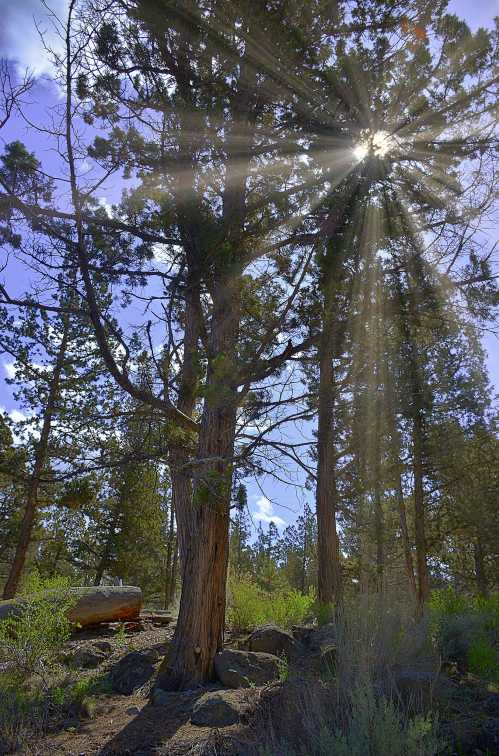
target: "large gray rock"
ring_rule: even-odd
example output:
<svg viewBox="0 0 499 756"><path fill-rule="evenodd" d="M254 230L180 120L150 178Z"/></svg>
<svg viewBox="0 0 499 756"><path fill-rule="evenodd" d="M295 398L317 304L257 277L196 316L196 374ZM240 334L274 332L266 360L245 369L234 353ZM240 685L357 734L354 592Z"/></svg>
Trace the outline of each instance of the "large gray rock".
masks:
<svg viewBox="0 0 499 756"><path fill-rule="evenodd" d="M93 669L99 666L107 657L106 653L96 648L79 648L72 657L71 662L73 665L79 668L89 669Z"/></svg>
<svg viewBox="0 0 499 756"><path fill-rule="evenodd" d="M155 668L149 652L133 651L124 656L112 669L109 676L112 688L115 692L127 695L133 694L149 681L155 673Z"/></svg>
<svg viewBox="0 0 499 756"><path fill-rule="evenodd" d="M214 665L217 676L224 686L234 688L260 686L278 678L279 672L279 658L270 654L258 652L239 651L227 649L215 655Z"/></svg>
<svg viewBox="0 0 499 756"><path fill-rule="evenodd" d="M278 656L283 654L286 656L291 656L296 653L298 647L297 643L291 634L274 625L265 625L254 630L248 637L246 641L247 648L251 651L256 652L260 652Z"/></svg>
<svg viewBox="0 0 499 756"><path fill-rule="evenodd" d="M133 619L139 617L143 602L141 588L132 586L101 586L99 587L79 587L71 588L70 593L75 597L75 603L68 616L72 623L82 626L127 619ZM18 614L23 610L23 599L0 602L0 621L10 616ZM45 595L49 600L51 593L49 590Z"/></svg>
<svg viewBox="0 0 499 756"><path fill-rule="evenodd" d="M200 697L194 706L191 721L195 725L209 727L225 727L239 722L241 711L241 702L237 695L237 691L216 691L209 692Z"/></svg>

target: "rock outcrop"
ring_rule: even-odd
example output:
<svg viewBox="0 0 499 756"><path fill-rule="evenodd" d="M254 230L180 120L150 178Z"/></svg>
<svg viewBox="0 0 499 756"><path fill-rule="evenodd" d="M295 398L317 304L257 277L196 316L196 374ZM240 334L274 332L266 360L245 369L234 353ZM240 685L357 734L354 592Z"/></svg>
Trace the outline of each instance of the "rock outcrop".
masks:
<svg viewBox="0 0 499 756"><path fill-rule="evenodd" d="M215 655L214 665L217 677L225 687L234 688L260 686L278 678L279 674L279 659L274 655L258 652L239 651L227 649Z"/></svg>
<svg viewBox="0 0 499 756"><path fill-rule="evenodd" d="M75 598L75 603L68 616L73 624L83 626L97 624L103 622L110 622L135 618L139 617L143 602L141 589L133 586L101 586L99 587L79 587L71 588L70 592ZM0 621L10 616L18 614L22 611L23 599L0 602ZM50 591L45 595L50 599Z"/></svg>
<svg viewBox="0 0 499 756"><path fill-rule="evenodd" d="M298 651L298 644L291 634L274 625L266 625L255 629L246 640L246 646L249 651L256 652L261 652L277 656L284 655L288 657L292 656Z"/></svg>
<svg viewBox="0 0 499 756"><path fill-rule="evenodd" d="M203 694L195 704L192 712L191 721L194 725L206 727L227 727L240 721L241 707L241 702L238 696L238 691L214 691Z"/></svg>

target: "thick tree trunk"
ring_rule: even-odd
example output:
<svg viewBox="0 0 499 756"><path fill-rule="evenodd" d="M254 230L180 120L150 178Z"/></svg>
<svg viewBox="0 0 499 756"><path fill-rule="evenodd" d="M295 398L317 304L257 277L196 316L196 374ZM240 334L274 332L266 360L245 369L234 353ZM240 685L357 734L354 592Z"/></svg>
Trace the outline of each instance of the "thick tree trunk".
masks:
<svg viewBox="0 0 499 756"><path fill-rule="evenodd" d="M413 419L413 464L414 486L414 512L417 582L417 609L418 615L422 614L429 595L429 581L427 565L426 526L426 517L424 495L423 439L423 421L419 411Z"/></svg>
<svg viewBox="0 0 499 756"><path fill-rule="evenodd" d="M172 565L171 568L170 584L169 605L170 606L174 603L176 595L176 590L177 572L179 551L176 536L174 542Z"/></svg>
<svg viewBox="0 0 499 756"><path fill-rule="evenodd" d="M333 361L334 348L332 335L326 324L321 335L320 352L320 373L318 427L318 455L316 501L318 544L318 604L326 610L334 604L341 604L343 591L341 570L339 540L337 531L336 514L337 494L335 472L335 449L333 441L334 391L333 380Z"/></svg>
<svg viewBox="0 0 499 756"><path fill-rule="evenodd" d="M18 540L14 556L3 592L3 599L10 599L15 596L26 561L27 553L31 540L37 514L37 507L40 478L47 462L48 450L52 421L59 392L60 380L68 342L69 332L69 321L66 317L64 324L64 328L52 375L50 382L48 396L44 414L40 438L36 447L34 465L28 484L25 507Z"/></svg>
<svg viewBox="0 0 499 756"><path fill-rule="evenodd" d="M212 678L214 655L223 647L228 556L230 499L235 432L237 390L231 383L235 372L235 347L239 323L239 288L226 277L215 284L213 294L213 310L205 402L199 436L198 456L193 472L195 479L192 505L184 511L177 510L178 529L183 531L182 577L183 581L178 621L168 657L160 671L159 684L166 689L189 688Z"/></svg>

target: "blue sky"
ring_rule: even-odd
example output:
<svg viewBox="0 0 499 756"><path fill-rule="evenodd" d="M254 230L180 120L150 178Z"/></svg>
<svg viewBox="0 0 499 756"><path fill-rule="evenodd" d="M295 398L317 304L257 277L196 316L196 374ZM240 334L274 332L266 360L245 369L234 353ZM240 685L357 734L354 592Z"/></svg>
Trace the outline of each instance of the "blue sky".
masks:
<svg viewBox="0 0 499 756"><path fill-rule="evenodd" d="M28 66L37 77L36 85L30 95L31 111L35 117L41 116L45 110L57 100L57 90L50 81L51 67L47 60L39 32L43 33L48 44L55 47L59 44L53 21L48 16L39 0L0 0L1 21L0 26L0 56L11 60L21 72ZM286 485L269 477L260 479L258 483L250 482L248 488L250 507L255 524L268 522L273 519L281 529L299 514L305 500L311 501L312 495L299 485ZM480 26L491 26L498 7L496 0L450 0L449 10L464 18L474 31ZM45 139L24 124L16 120L0 133L0 148L13 139L20 139L36 152L47 166L55 159L49 149L50 138ZM488 355L488 365L493 386L499 391L499 354L497 337L488 335L483 338ZM4 360L0 365L0 404L10 412L17 412L9 387L3 382L9 370L8 360ZM49 5L57 14L64 15L69 0L50 0ZM107 187L105 195L106 199L116 200L121 187L115 188ZM24 288L19 272L17 281L9 280L10 290ZM302 483L301 474L290 472L290 483Z"/></svg>

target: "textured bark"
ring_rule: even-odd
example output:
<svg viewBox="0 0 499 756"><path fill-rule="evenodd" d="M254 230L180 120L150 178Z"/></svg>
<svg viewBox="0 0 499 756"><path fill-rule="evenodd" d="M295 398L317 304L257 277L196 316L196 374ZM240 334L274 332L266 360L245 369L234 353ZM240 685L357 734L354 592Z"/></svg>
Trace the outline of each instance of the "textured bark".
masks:
<svg viewBox="0 0 499 756"><path fill-rule="evenodd" d="M336 453L334 441L334 418L336 389L333 360L340 347L341 338L338 332L338 295L344 272L345 243L340 235L335 257L330 261L324 288L324 303L322 329L320 336L319 349L318 439L317 446L318 459L317 472L316 503L318 544L318 604L326 608L335 604L339 608L343 599L343 586L340 555L340 547L336 520L338 495L336 483Z"/></svg>
<svg viewBox="0 0 499 756"><path fill-rule="evenodd" d="M417 604L418 614L422 614L426 602L429 595L429 582L427 564L426 525L426 517L424 495L423 439L423 426L421 414L417 413L413 421L413 465L414 487L414 509L417 585Z"/></svg>
<svg viewBox="0 0 499 756"><path fill-rule="evenodd" d="M168 657L160 669L159 684L166 689L179 689L191 687L212 678L214 674L214 656L223 646L229 537L230 498L236 417L237 392L231 381L234 375L235 346L239 324L239 287L227 278L221 278L215 285L212 293L213 309L205 402L201 424L192 505L177 514L178 525L183 533L182 576L183 582L178 621Z"/></svg>
<svg viewBox="0 0 499 756"><path fill-rule="evenodd" d="M48 394L39 441L36 446L34 465L33 470L28 482L25 507L18 540L14 556L4 588L3 599L10 599L14 597L17 591L26 560L27 554L36 520L40 478L47 462L49 441L53 417L59 393L61 375L67 348L69 335L69 321L66 316L64 323L64 328L51 379Z"/></svg>
<svg viewBox="0 0 499 756"><path fill-rule="evenodd" d="M334 603L337 609L343 602L343 587L339 541L336 521L338 496L335 471L336 455L334 440L335 382L333 358L340 353L343 337L338 317L340 293L345 274L345 262L352 250L352 243L356 217L353 213L354 207L359 207L364 189L359 189L359 185L355 182L346 187L345 201L334 208L322 229L327 235L328 245L325 251L322 287L323 300L322 327L319 344L319 373L317 467L316 505L318 544L318 602L327 609Z"/></svg>
<svg viewBox="0 0 499 756"><path fill-rule="evenodd" d="M333 436L334 394L333 379L333 363L334 346L331 332L325 327L321 336L320 353L319 415L318 420L318 456L316 502L318 542L318 596L319 604L325 607L330 606L335 602L340 605L342 599L342 581L339 542L336 523L336 513L337 495L335 471L335 450Z"/></svg>
<svg viewBox="0 0 499 756"><path fill-rule="evenodd" d="M165 610L170 607L174 601L175 593L176 574L178 551L177 536L175 530L175 500L173 495L172 497L170 511L170 515L167 542L167 551L165 563L164 607Z"/></svg>

